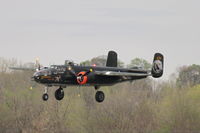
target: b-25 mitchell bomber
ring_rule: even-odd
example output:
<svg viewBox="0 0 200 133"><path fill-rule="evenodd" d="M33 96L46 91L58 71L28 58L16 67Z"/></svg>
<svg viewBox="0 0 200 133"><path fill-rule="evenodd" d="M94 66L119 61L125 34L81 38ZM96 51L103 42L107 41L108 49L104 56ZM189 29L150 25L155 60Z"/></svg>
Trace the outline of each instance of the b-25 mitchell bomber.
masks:
<svg viewBox="0 0 200 133"><path fill-rule="evenodd" d="M44 101L47 101L49 97L48 95L48 91L49 87L56 86L60 87L55 91L55 98L58 100L62 100L64 97L64 92L63 88L65 88L72 85L75 86L94 86L95 90L97 90L95 97L96 101L99 102L103 102L105 98L103 91L99 91L100 87L103 86L110 86L119 83L127 81L133 81L135 80L147 78L149 76L153 76L151 77L157 78L161 77L163 75L163 71L164 59L163 55L157 52L154 56L152 68L151 70L144 70L140 68L119 68L117 63L118 61L117 57L117 53L111 50L108 54L106 65L105 67L93 66L84 66L75 64L72 62L68 62L64 64L66 65L53 65L49 67L46 67L40 68L40 64L37 70L34 74L32 78L35 81L46 86L44 89L44 93L42 97Z"/></svg>

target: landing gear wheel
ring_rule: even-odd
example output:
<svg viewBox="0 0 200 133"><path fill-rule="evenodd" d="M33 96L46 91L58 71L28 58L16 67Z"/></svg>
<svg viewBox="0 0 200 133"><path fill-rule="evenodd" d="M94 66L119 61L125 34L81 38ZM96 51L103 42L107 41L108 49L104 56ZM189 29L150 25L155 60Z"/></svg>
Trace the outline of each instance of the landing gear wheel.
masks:
<svg viewBox="0 0 200 133"><path fill-rule="evenodd" d="M45 101L47 101L49 97L47 93L45 93L44 95L43 93L42 99Z"/></svg>
<svg viewBox="0 0 200 133"><path fill-rule="evenodd" d="M56 100L60 100L59 101L63 99L64 97L64 92L62 88L60 88L55 91L55 96Z"/></svg>
<svg viewBox="0 0 200 133"><path fill-rule="evenodd" d="M104 93L101 91L97 91L95 97L96 101L100 103L104 101L105 97Z"/></svg>

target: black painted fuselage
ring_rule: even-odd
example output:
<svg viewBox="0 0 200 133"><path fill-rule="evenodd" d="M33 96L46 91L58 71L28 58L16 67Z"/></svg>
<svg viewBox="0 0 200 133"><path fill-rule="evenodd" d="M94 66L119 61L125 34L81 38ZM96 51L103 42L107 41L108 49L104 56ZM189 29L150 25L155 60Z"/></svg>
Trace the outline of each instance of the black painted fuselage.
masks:
<svg viewBox="0 0 200 133"><path fill-rule="evenodd" d="M132 73L147 74L147 71L139 69L129 69L113 67L104 67L84 66L74 66L58 65L54 65L56 66L52 66L49 68L45 68L39 71L34 74L34 79L36 82L50 86L64 86L77 85L96 86L107 86L115 84L121 82L139 79L145 78L148 76L139 76L141 77L135 76L115 76L101 75L97 75L96 72L115 72L128 73ZM77 78L79 74L79 73L83 73L88 72L89 70L89 73L81 78L87 78L87 81L80 83ZM69 68L73 70L76 75L73 74Z"/></svg>

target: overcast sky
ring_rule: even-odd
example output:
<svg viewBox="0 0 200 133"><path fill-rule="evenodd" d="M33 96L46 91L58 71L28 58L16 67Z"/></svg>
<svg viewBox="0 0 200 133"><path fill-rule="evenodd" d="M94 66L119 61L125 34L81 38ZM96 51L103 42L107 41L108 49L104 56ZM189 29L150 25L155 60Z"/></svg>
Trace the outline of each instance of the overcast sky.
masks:
<svg viewBox="0 0 200 133"><path fill-rule="evenodd" d="M24 62L34 61L36 57L39 57L42 64L48 65L50 63L59 64L63 64L65 59L71 59L77 62L83 61L99 55L105 55L109 50L113 50L117 51L121 60L128 64L132 58L140 57L152 62L154 52L162 52L165 56L165 71L166 75L170 75L178 66L193 64L200 64L200 1L198 0L111 0L0 0L0 57L15 58Z"/></svg>

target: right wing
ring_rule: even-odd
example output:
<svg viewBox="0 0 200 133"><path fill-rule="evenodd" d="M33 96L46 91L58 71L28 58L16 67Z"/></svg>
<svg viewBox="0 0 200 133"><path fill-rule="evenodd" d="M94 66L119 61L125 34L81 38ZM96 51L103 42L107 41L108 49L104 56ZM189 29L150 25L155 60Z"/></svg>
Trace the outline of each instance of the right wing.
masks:
<svg viewBox="0 0 200 133"><path fill-rule="evenodd" d="M151 76L151 74L147 72L148 73L141 73L137 72L139 73L133 72L121 72L107 71L96 71L94 72L96 75L109 76L125 76L138 77Z"/></svg>

